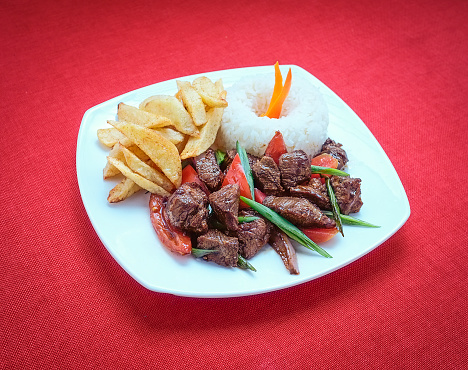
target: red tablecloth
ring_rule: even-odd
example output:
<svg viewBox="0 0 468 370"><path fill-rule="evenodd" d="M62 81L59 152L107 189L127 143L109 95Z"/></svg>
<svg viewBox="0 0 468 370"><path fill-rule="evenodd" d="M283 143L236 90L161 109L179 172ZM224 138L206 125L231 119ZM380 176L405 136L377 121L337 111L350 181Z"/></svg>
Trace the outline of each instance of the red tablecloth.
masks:
<svg viewBox="0 0 468 370"><path fill-rule="evenodd" d="M467 157L468 35L468 3L464 1L237 1L175 2L63 1L5 1L0 10L1 64L1 202L2 208L0 264L0 368L263 368L270 369L337 368L399 368L458 369L467 368L467 177L465 163ZM152 292L139 285L115 262L96 235L83 206L77 185L75 159L77 135L84 112L94 105L136 88L184 75L231 68L272 64L277 60L305 68L336 92L366 123L394 164L408 195L412 213L406 224L390 239L369 254L342 269L308 283L280 291L254 296L225 299L194 299Z"/></svg>

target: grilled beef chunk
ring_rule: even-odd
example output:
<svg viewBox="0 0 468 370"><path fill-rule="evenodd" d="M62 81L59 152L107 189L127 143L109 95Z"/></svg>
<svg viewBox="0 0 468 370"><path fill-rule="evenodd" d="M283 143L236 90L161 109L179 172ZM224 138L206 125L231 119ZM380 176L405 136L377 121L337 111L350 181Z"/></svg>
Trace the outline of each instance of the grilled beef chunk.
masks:
<svg viewBox="0 0 468 370"><path fill-rule="evenodd" d="M342 149L342 144L338 143L337 143L329 138L328 138L322 146L320 155L325 153L331 155L338 160L338 169L342 169L346 164L348 161L347 155L344 149Z"/></svg>
<svg viewBox="0 0 468 370"><path fill-rule="evenodd" d="M331 210L331 206L326 187L319 178L312 178L308 185L299 185L290 189L291 196L306 198L316 205L321 209L327 210Z"/></svg>
<svg viewBox="0 0 468 370"><path fill-rule="evenodd" d="M238 229L238 216L239 204L240 188L238 184L230 184L223 187L219 190L209 195L209 201L212 208L215 214L220 221L225 224L228 230L234 231Z"/></svg>
<svg viewBox="0 0 468 370"><path fill-rule="evenodd" d="M295 250L286 234L276 227L274 227L271 232L270 238L269 242L272 247L280 256L285 266L290 273L291 274L299 274L297 258Z"/></svg>
<svg viewBox="0 0 468 370"><path fill-rule="evenodd" d="M301 227L311 227L332 228L336 226L335 221L329 218L323 214L318 207L306 199L293 197L282 197L268 196L263 200L263 204L276 212L295 225Z"/></svg>
<svg viewBox="0 0 468 370"><path fill-rule="evenodd" d="M256 216L261 218L250 222L244 222L239 224L238 235L240 254L247 259L252 258L266 243L267 245L270 235L270 231L272 226L271 223L264 219L257 213L251 210L242 210L240 213L241 216Z"/></svg>
<svg viewBox="0 0 468 370"><path fill-rule="evenodd" d="M165 210L169 222L175 227L188 231L198 233L202 233L207 231L208 227L207 221L209 212L207 208L208 202L208 197L202 189L200 185L196 183L184 183L168 198Z"/></svg>
<svg viewBox="0 0 468 370"><path fill-rule="evenodd" d="M309 157L304 151L300 150L295 150L295 151L281 155L279 162L279 167L281 174L281 182L283 187L287 189L291 188L310 180L311 174L311 165Z"/></svg>
<svg viewBox="0 0 468 370"><path fill-rule="evenodd" d="M237 266L239 244L237 238L227 236L218 230L210 229L207 233L202 235L197 238L197 248L201 249L218 250L203 257L206 261L211 261L223 266L229 266L233 267Z"/></svg>
<svg viewBox="0 0 468 370"><path fill-rule="evenodd" d="M207 186L210 191L215 191L220 188L224 178L223 172L221 170L217 162L216 158L215 153L212 149L208 149L208 150L199 156L195 158L195 164L198 175L201 181Z"/></svg>
<svg viewBox="0 0 468 370"><path fill-rule="evenodd" d="M357 178L344 177L340 176L332 176L330 180L333 190L334 190L341 213L348 215L348 214L358 212L363 204L361 197L361 191L360 187L361 179Z"/></svg>
<svg viewBox="0 0 468 370"><path fill-rule="evenodd" d="M259 187L265 194L272 195L277 195L285 190L281 185L281 177L279 169L274 160L271 157L265 156L258 161L253 165L252 169L255 181Z"/></svg>

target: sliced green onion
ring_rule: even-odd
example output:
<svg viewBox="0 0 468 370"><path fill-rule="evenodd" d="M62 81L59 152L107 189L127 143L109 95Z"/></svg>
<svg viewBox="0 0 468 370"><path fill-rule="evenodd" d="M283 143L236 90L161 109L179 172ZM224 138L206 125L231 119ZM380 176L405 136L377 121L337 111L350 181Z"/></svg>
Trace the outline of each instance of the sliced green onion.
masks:
<svg viewBox="0 0 468 370"><path fill-rule="evenodd" d="M247 269L255 272L257 271L252 264L249 263L244 257L239 254L238 253L238 258L237 267L241 268L242 269Z"/></svg>
<svg viewBox="0 0 468 370"><path fill-rule="evenodd" d="M331 185L331 182L329 178L326 178L326 186L332 209L333 216L335 220L337 229L339 230L342 235L343 236L344 236L342 224L340 214L340 209L333 189Z"/></svg>
<svg viewBox="0 0 468 370"><path fill-rule="evenodd" d="M317 166L311 165L311 167L312 173L325 174L339 176L350 176L349 174L343 171L337 169L326 167Z"/></svg>
<svg viewBox="0 0 468 370"><path fill-rule="evenodd" d="M202 249L192 248L191 253L194 257L199 258L200 258L206 255L213 253L217 253L219 251L217 250L210 250Z"/></svg>
<svg viewBox="0 0 468 370"><path fill-rule="evenodd" d="M251 222L256 220L260 218L256 216L238 216L238 221L239 223L246 222Z"/></svg>
<svg viewBox="0 0 468 370"><path fill-rule="evenodd" d="M221 165L224 161L226 157L226 153L221 150L217 149L215 152L216 162L217 160L218 165Z"/></svg>
<svg viewBox="0 0 468 370"><path fill-rule="evenodd" d="M356 218L348 215L340 214L340 219L341 217L342 224L369 227L375 228L379 228L381 227L370 223ZM329 211L323 211L321 212L328 216L333 216L333 212Z"/></svg>
<svg viewBox="0 0 468 370"><path fill-rule="evenodd" d="M280 228L284 233L304 246L309 249L315 251L321 255L328 258L332 258L333 257L310 239L299 229L290 222L269 208L259 203L247 198L240 196L240 199L253 209L259 213L271 222Z"/></svg>
<svg viewBox="0 0 468 370"><path fill-rule="evenodd" d="M248 159L247 153L246 153L245 149L241 146L239 142L237 140L236 145L237 153L239 154L240 160L249 186L252 198L253 199L255 199L254 192L254 182L252 173Z"/></svg>

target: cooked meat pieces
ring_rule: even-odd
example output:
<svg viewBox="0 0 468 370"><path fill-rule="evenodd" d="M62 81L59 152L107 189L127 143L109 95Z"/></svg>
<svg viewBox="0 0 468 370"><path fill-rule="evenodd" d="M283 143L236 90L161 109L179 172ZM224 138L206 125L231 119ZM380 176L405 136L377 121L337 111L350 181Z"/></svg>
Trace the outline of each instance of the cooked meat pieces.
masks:
<svg viewBox="0 0 468 370"><path fill-rule="evenodd" d="M237 238L228 236L219 231L211 228L207 233L202 235L197 238L197 248L202 249L217 250L217 252L211 253L203 257L206 261L211 261L223 266L233 267L237 266L239 244Z"/></svg>
<svg viewBox="0 0 468 370"><path fill-rule="evenodd" d="M266 243L267 245L270 235L270 231L272 226L271 223L263 218L257 213L251 210L242 210L239 216L255 216L260 218L253 221L240 223L238 231L239 249L241 255L247 259L252 258Z"/></svg>
<svg viewBox="0 0 468 370"><path fill-rule="evenodd" d="M319 208L306 199L293 197L282 197L268 196L263 200L263 204L276 212L295 225L301 227L311 227L332 228L336 226L335 221L322 214Z"/></svg>
<svg viewBox="0 0 468 370"><path fill-rule="evenodd" d="M295 250L290 241L287 235L276 227L274 227L271 232L269 242L272 247L280 256L285 266L290 273L295 275L299 274L297 258Z"/></svg>
<svg viewBox="0 0 468 370"><path fill-rule="evenodd" d="M277 165L274 160L270 157L264 156L253 165L252 170L257 185L266 195L278 195L284 191L283 187L281 185L281 177L279 169Z"/></svg>
<svg viewBox="0 0 468 370"><path fill-rule="evenodd" d="M238 184L230 184L223 187L219 190L209 195L209 202L213 210L219 221L226 225L227 229L233 231L238 230L238 216L239 204L240 188Z"/></svg>
<svg viewBox="0 0 468 370"><path fill-rule="evenodd" d="M299 185L290 189L290 195L292 196L305 198L309 200L316 205L321 209L326 210L331 210L331 206L326 187L319 178L312 178L308 185Z"/></svg>
<svg viewBox="0 0 468 370"><path fill-rule="evenodd" d="M329 138L328 138L322 146L320 155L321 154L325 153L331 155L338 160L338 169L342 169L346 164L348 161L347 155L344 149L342 149L342 144L338 143L334 141Z"/></svg>
<svg viewBox="0 0 468 370"><path fill-rule="evenodd" d="M363 204L361 197L361 187L360 189L361 179L359 178L354 178L338 176L332 176L330 180L333 189L339 206L342 214L349 215L347 214L358 212Z"/></svg>
<svg viewBox="0 0 468 370"><path fill-rule="evenodd" d="M215 153L212 149L208 149L208 150L199 156L195 158L195 166L199 177L202 182L207 186L210 191L215 191L220 188L224 178L223 172L221 170L217 162L216 158Z"/></svg>
<svg viewBox="0 0 468 370"><path fill-rule="evenodd" d="M296 186L310 180L311 174L311 165L309 156L305 152L301 150L295 150L295 151L281 155L279 162L279 167L281 175L281 183L284 188L288 189Z"/></svg>
<svg viewBox="0 0 468 370"><path fill-rule="evenodd" d="M173 226L188 231L198 233L202 233L208 231L208 226L207 221L209 213L207 208L208 204L208 197L202 189L200 185L196 183L184 183L168 198L165 209L167 218Z"/></svg>

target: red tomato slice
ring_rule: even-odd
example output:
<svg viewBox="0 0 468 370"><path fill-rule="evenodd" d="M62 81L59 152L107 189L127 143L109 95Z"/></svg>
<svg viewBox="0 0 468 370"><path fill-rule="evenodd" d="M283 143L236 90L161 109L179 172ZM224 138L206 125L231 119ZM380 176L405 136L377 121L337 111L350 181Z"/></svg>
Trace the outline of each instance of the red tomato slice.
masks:
<svg viewBox="0 0 468 370"><path fill-rule="evenodd" d="M279 159L281 155L287 153L286 145L285 144L284 139L280 131L276 131L275 135L273 137L270 141L266 149L265 154L267 156L271 157L277 163L275 164L279 164Z"/></svg>
<svg viewBox="0 0 468 370"><path fill-rule="evenodd" d="M338 233L338 229L336 228L301 228L301 231L313 241L316 243L322 243L327 241L331 239Z"/></svg>
<svg viewBox="0 0 468 370"><path fill-rule="evenodd" d="M311 165L326 167L337 169L338 165L338 160L329 154L324 153L319 155L315 157L311 160Z"/></svg>
<svg viewBox="0 0 468 370"><path fill-rule="evenodd" d="M312 158L311 163L311 165L325 167L337 169L338 165L338 160L329 154L324 153ZM325 183L325 179L323 177L330 177L330 175L322 174L321 176L318 174L312 174L312 178L314 175L318 175L318 176L323 178L321 179L322 183Z"/></svg>
<svg viewBox="0 0 468 370"><path fill-rule="evenodd" d="M252 199L250 188L248 183L243 169L241 163L239 155L240 154L236 154L226 175L223 181L222 185L223 187L229 184L238 184L240 188L240 195L250 199ZM240 202L241 206L245 207L247 206L244 202Z"/></svg>
<svg viewBox="0 0 468 370"><path fill-rule="evenodd" d="M150 213L150 218L154 229L159 239L164 246L172 252L178 253L183 255L191 253L192 246L191 243L191 239L186 233L179 229L174 228L165 218L164 213L163 197L159 196L155 194L151 194L149 203Z"/></svg>
<svg viewBox="0 0 468 370"><path fill-rule="evenodd" d="M199 184L207 195L210 193L208 189L205 184L201 181L195 169L190 165L186 165L182 171L182 180L181 184L183 184L189 182L194 182Z"/></svg>
<svg viewBox="0 0 468 370"><path fill-rule="evenodd" d="M266 198L266 194L265 194L261 191L259 189L255 188L254 191L255 201L262 204L264 199Z"/></svg>

